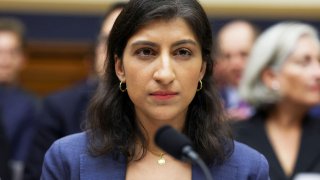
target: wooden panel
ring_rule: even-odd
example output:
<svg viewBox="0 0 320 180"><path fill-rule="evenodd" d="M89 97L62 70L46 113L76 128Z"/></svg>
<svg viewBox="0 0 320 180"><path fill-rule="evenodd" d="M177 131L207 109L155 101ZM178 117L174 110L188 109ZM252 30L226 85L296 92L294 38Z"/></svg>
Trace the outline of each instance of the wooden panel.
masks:
<svg viewBox="0 0 320 180"><path fill-rule="evenodd" d="M27 49L28 59L27 64L21 75L21 83L23 87L41 97L42 96L48 95L48 94L67 87L75 83L85 79L89 72L90 67L88 62L92 59L91 53L91 47L89 43L57 43L33 42L28 45Z"/></svg>

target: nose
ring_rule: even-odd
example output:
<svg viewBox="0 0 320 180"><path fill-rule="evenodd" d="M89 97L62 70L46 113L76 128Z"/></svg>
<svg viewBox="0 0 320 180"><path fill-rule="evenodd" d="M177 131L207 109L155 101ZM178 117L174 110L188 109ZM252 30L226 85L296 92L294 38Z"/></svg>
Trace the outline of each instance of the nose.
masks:
<svg viewBox="0 0 320 180"><path fill-rule="evenodd" d="M157 60L157 66L155 71L153 77L156 81L162 84L167 85L173 82L176 77L175 74L172 60L169 53L165 53L160 56L159 57Z"/></svg>
<svg viewBox="0 0 320 180"><path fill-rule="evenodd" d="M231 57L229 61L230 61L230 68L233 69L238 70L242 70L245 63L245 58L240 55L233 55L235 56Z"/></svg>

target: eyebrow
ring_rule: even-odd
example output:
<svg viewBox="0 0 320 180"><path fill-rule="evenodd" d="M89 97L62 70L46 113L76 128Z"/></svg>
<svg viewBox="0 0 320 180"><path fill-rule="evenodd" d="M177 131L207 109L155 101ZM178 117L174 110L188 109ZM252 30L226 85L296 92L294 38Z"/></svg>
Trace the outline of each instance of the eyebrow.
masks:
<svg viewBox="0 0 320 180"><path fill-rule="evenodd" d="M178 46L184 44L191 44L197 46L197 42L193 40L187 39L183 40L181 40L174 43L172 46Z"/></svg>
<svg viewBox="0 0 320 180"><path fill-rule="evenodd" d="M149 46L156 47L157 46L156 43L155 43L148 41L141 40L137 41L133 43L132 42L132 46L146 45Z"/></svg>
<svg viewBox="0 0 320 180"><path fill-rule="evenodd" d="M181 40L174 43L173 43L172 47L178 46L184 44L191 44L197 46L198 43L196 41L188 39L184 39L186 40ZM146 45L148 46L155 47L159 46L156 43L148 41L140 40L141 41L137 41L133 43L132 42L132 46Z"/></svg>

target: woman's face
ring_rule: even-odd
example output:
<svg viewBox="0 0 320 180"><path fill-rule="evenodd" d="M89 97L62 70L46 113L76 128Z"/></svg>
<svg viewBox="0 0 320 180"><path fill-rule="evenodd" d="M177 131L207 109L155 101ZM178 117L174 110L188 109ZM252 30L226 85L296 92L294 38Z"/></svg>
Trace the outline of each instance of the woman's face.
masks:
<svg viewBox="0 0 320 180"><path fill-rule="evenodd" d="M128 41L125 48L122 61L116 58L116 72L120 80L126 83L128 95L134 104L137 117L137 119L143 123L161 124L165 124L169 123L173 125L182 126L185 119L188 106L194 97L196 92L198 83L202 78L204 74L206 66L202 59L201 49L200 45L192 31L182 18L178 18L167 21L161 20L153 21L144 26L131 37Z"/></svg>
<svg viewBox="0 0 320 180"><path fill-rule="evenodd" d="M293 51L286 61L280 73L279 80L282 95L286 100L290 100L297 103L310 106L314 105L320 102L320 52L319 45L315 40L308 36L305 36L299 39Z"/></svg>

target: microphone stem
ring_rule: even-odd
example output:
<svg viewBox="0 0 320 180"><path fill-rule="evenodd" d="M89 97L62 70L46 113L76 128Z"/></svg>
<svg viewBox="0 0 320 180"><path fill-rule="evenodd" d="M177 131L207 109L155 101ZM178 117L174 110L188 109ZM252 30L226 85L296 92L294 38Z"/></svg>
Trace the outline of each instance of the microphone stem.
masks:
<svg viewBox="0 0 320 180"><path fill-rule="evenodd" d="M206 164L204 162L199 156L192 148L191 146L185 146L182 150L183 155L184 153L185 158L190 160L195 163L199 165L199 166L203 172L206 178L206 180L213 180L211 173L208 168Z"/></svg>
<svg viewBox="0 0 320 180"><path fill-rule="evenodd" d="M197 158L196 160L195 158L195 161L199 166L202 170L206 178L206 180L213 180L212 176L208 168L201 158Z"/></svg>

